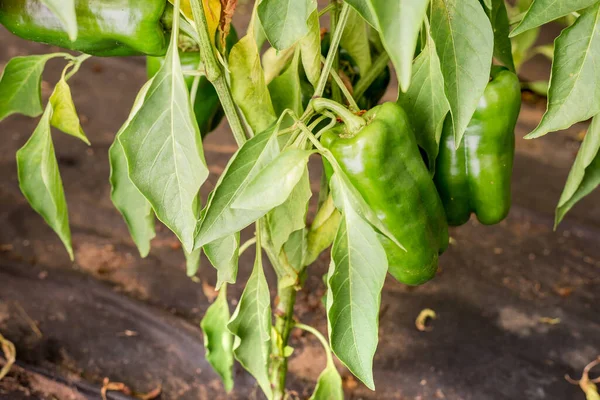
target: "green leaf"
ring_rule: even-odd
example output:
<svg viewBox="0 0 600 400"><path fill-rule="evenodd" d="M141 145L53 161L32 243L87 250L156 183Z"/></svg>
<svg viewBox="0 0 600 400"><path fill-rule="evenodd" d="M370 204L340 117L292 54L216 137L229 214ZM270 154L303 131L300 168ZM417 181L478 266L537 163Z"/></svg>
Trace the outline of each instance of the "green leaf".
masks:
<svg viewBox="0 0 600 400"><path fill-rule="evenodd" d="M269 228L273 250L277 254L293 232L303 229L305 226L305 220L308 207L308 203L312 195L308 171L308 169L305 165L304 171L299 181L295 186L287 200L269 212L265 218L266 223Z"/></svg>
<svg viewBox="0 0 600 400"><path fill-rule="evenodd" d="M598 2L595 0L534 0L523 19L515 29L510 33L510 37L513 37L528 30L532 29L576 11L586 8Z"/></svg>
<svg viewBox="0 0 600 400"><path fill-rule="evenodd" d="M249 373L253 375L268 399L272 399L272 392L268 374L269 369L270 353L271 311L269 290L263 270L260 248L258 248L253 271L247 283L236 309L227 326L230 332L235 336L233 350L235 357Z"/></svg>
<svg viewBox="0 0 600 400"><path fill-rule="evenodd" d="M318 14L318 10L315 9L310 15L307 22L308 33L300 39L299 44L302 62L305 73L310 83L316 88L321 72L321 45L320 26Z"/></svg>
<svg viewBox="0 0 600 400"><path fill-rule="evenodd" d="M318 258L320 254L332 244L340 223L341 215L334 205L332 196L329 195L317 213L309 229L307 237L307 254L304 261L305 265L310 265Z"/></svg>
<svg viewBox="0 0 600 400"><path fill-rule="evenodd" d="M41 79L45 64L49 59L63 55L50 54L46 54L11 58L5 67L0 82L0 121L12 114L19 113L31 117L39 116L43 112L41 101Z"/></svg>
<svg viewBox="0 0 600 400"><path fill-rule="evenodd" d="M288 66L296 51L296 47L292 47L282 51L277 51L275 48L271 47L266 50L262 56L262 64L264 72L265 82L268 85L284 71ZM275 101L272 99L272 104L276 105Z"/></svg>
<svg viewBox="0 0 600 400"><path fill-rule="evenodd" d="M371 53L371 48L369 40L368 31L365 21L357 11L352 8L349 13L347 22L342 35L340 43L341 47L346 50L355 62L359 69L360 73L364 75L368 70L372 64Z"/></svg>
<svg viewBox="0 0 600 400"><path fill-rule="evenodd" d="M378 320L381 292L384 283L388 265L385 252L377 237L375 230L357 214L353 207L351 196L344 188L335 173L332 179L339 200L342 204L342 219L333 245L328 282L331 291L328 297L327 313L329 324L329 334L332 350L348 369L368 387L374 391L372 364L378 341Z"/></svg>
<svg viewBox="0 0 600 400"><path fill-rule="evenodd" d="M216 289L219 290L224 283L235 283L237 278L239 256L240 234L237 232L213 241L204 245L203 248L207 258L217 271L217 278Z"/></svg>
<svg viewBox="0 0 600 400"><path fill-rule="evenodd" d="M226 392L230 392L234 385L233 376L233 336L226 327L230 317L230 313L226 295L226 286L223 286L219 291L217 298L214 303L209 306L200 324L204 338L204 344L206 351L205 357L212 367L221 376Z"/></svg>
<svg viewBox="0 0 600 400"><path fill-rule="evenodd" d="M276 119L275 114L261 65L259 52L253 35L247 35L232 47L229 57L229 67L231 78L231 87L233 99L242 111L246 120L254 132L262 132L274 123Z"/></svg>
<svg viewBox="0 0 600 400"><path fill-rule="evenodd" d="M566 214L576 203L593 190L600 184L600 116L595 116L582 143L574 163L569 174L566 184L556 209L555 226L555 230Z"/></svg>
<svg viewBox="0 0 600 400"><path fill-rule="evenodd" d="M70 88L65 79L63 71L63 75L55 87L49 101L52 106L53 110L51 121L51 125L59 129L65 133L71 135L80 139L87 144L91 145L83 130L80 123L75 106L73 102Z"/></svg>
<svg viewBox="0 0 600 400"><path fill-rule="evenodd" d="M277 140L276 129L271 128L254 137L245 143L232 157L209 198L204 214L197 231L195 247L200 247L215 240L239 231L266 214L264 210L244 210L231 207L232 203L238 198L241 191L258 172L278 155L279 149Z"/></svg>
<svg viewBox="0 0 600 400"><path fill-rule="evenodd" d="M305 265L309 265L305 262L307 245L307 232L305 228L302 228L291 233L283 246L283 252L284 252L288 262L296 272L300 272ZM279 282L281 285L281 280Z"/></svg>
<svg viewBox="0 0 600 400"><path fill-rule="evenodd" d="M435 161L437 157L444 120L449 110L449 105L444 92L444 81L441 70L440 63L433 40L428 32L426 32L426 40L424 48L414 61L412 72L412 84L406 93L399 92L398 102L408 114L419 146L427 152L429 168L432 173L435 169Z"/></svg>
<svg viewBox="0 0 600 400"><path fill-rule="evenodd" d="M75 0L41 0L41 2L49 8L56 17L60 20L61 24L71 41L75 41L77 39L78 29L75 7Z"/></svg>
<svg viewBox="0 0 600 400"><path fill-rule="evenodd" d="M114 141L109 150L110 175L111 193L111 199L116 208L122 215L126 223L131 236L138 249L141 257L146 257L150 250L150 242L155 236L155 228L154 213L150 204L129 179L127 161L125 153L119 140L120 135L140 108L152 81L151 79L142 87L135 100L127 120L116 135Z"/></svg>
<svg viewBox="0 0 600 400"><path fill-rule="evenodd" d="M341 376L333 363L328 363L326 367L319 376L315 390L309 400L344 400L344 395Z"/></svg>
<svg viewBox="0 0 600 400"><path fill-rule="evenodd" d="M307 20L312 12L316 9L316 1L312 0L262 0L258 7L258 15L267 38L273 47L278 50L284 50L292 46L300 39L308 33L308 27Z"/></svg>
<svg viewBox="0 0 600 400"><path fill-rule="evenodd" d="M510 28L508 16L504 0L489 0L492 4L486 10L492 26L494 34L494 50L493 54L496 59L505 66L514 72L515 68L512 55L511 42L508 36Z"/></svg>
<svg viewBox="0 0 600 400"><path fill-rule="evenodd" d="M186 273L188 277L193 277L197 273L200 268L201 257L202 249L196 249L188 253L184 248L184 253L186 261Z"/></svg>
<svg viewBox="0 0 600 400"><path fill-rule="evenodd" d="M585 11L572 26L565 29L555 41L555 48L548 95L548 107L538 126L525 138L534 138L545 135L549 132L565 129L577 122L585 120L600 112L600 84L598 66L600 62L600 2Z"/></svg>
<svg viewBox="0 0 600 400"><path fill-rule="evenodd" d="M343 0L347 3L353 8L375 29L379 29L378 22L374 13L374 12L369 3L370 0Z"/></svg>
<svg viewBox="0 0 600 400"><path fill-rule="evenodd" d="M41 215L49 226L55 231L63 243L72 261L74 257L71 242L71 236L68 219L68 211L61 178L54 150L51 134L50 121L52 113L52 106L48 104L35 130L30 138L21 149L16 152L19 185L22 192L33 209Z"/></svg>
<svg viewBox="0 0 600 400"><path fill-rule="evenodd" d="M290 148L280 153L277 157L262 169L241 191L239 195L232 204L233 208L253 210L262 210L266 212L280 205L286 201L304 174L309 157L314 151L305 150L294 148Z"/></svg>
<svg viewBox="0 0 600 400"><path fill-rule="evenodd" d="M303 111L300 78L299 73L300 55L299 51L296 51L291 63L284 73L275 78L268 86L276 114L279 115L286 109L291 109L297 115L301 115ZM293 122L290 117L286 117L290 121L282 126L291 126Z"/></svg>
<svg viewBox="0 0 600 400"><path fill-rule="evenodd" d="M392 61L397 72L398 80L400 84L401 91L406 92L410 86L411 78L412 61L421 26L426 14L428 8L429 0L399 0L395 1L383 0L369 0L373 11L377 19L382 41L384 46Z"/></svg>
<svg viewBox="0 0 600 400"><path fill-rule="evenodd" d="M434 40L439 57L443 76L446 96L449 102L452 118L455 139L455 143L460 144L465 130L473 115L479 101L489 80L494 42L492 27L483 9L477 0L432 0L431 25L431 34Z"/></svg>
<svg viewBox="0 0 600 400"><path fill-rule="evenodd" d="M151 204L158 218L177 235L186 251L191 252L194 247L194 234L198 217L197 197L200 187L208 176L208 170L204 158L201 138L181 69L176 38L174 34L165 61L155 76L139 110L119 137L127 158L130 179Z"/></svg>

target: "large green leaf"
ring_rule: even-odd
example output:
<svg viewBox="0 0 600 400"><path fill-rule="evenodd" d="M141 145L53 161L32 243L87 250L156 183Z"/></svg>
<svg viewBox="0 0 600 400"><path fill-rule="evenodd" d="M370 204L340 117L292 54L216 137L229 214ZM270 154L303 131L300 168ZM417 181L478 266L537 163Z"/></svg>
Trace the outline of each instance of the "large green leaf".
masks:
<svg viewBox="0 0 600 400"><path fill-rule="evenodd" d="M308 203L312 195L308 171L308 168L305 166L303 174L286 201L269 212L265 219L266 223L269 228L273 250L277 254L293 232L303 229L305 225L305 220L308 207Z"/></svg>
<svg viewBox="0 0 600 400"><path fill-rule="evenodd" d="M42 3L45 4L60 21L65 31L68 35L70 40L73 41L77 40L78 30L77 19L75 9L75 0L41 0Z"/></svg>
<svg viewBox="0 0 600 400"><path fill-rule="evenodd" d="M217 278L216 289L219 290L224 283L235 283L237 277L239 256L240 234L237 232L213 241L204 245L203 249L208 259L217 271Z"/></svg>
<svg viewBox="0 0 600 400"><path fill-rule="evenodd" d="M459 144L488 82L491 65L494 42L494 36L490 22L483 9L477 0L432 0L431 25L431 34L434 40L439 57L443 76L446 96L449 102L452 118L455 142Z"/></svg>
<svg viewBox="0 0 600 400"><path fill-rule="evenodd" d="M585 11L572 26L565 29L555 41L555 47L548 96L548 105L547 110L538 126L525 138L533 138L545 135L549 132L565 129L577 122L585 120L600 112L600 2Z"/></svg>
<svg viewBox="0 0 600 400"><path fill-rule="evenodd" d="M444 120L449 110L449 105L444 92L444 81L440 67L440 63L433 40L428 32L426 32L426 40L424 48L414 61L412 73L412 84L406 93L399 92L398 102L408 114L419 146L424 149L427 154L429 169L433 172L439 148L439 144Z"/></svg>
<svg viewBox="0 0 600 400"><path fill-rule="evenodd" d="M399 0L395 1L383 0L369 0L373 11L377 19L381 38L384 46L392 61L396 70L401 90L405 92L408 90L411 80L412 61L421 26L425 17L429 2L429 0Z"/></svg>
<svg viewBox="0 0 600 400"><path fill-rule="evenodd" d="M555 229L566 214L576 203L593 190L600 184L600 116L595 116L582 143L574 163L569 174L566 184L556 209L555 224Z"/></svg>
<svg viewBox="0 0 600 400"><path fill-rule="evenodd" d="M328 280L331 296L328 295L327 313L329 324L329 334L332 350L348 369L368 387L374 391L372 364L378 341L378 321L381 293L385 279L388 264L385 252L377 237L375 230L354 210L350 195L335 174L332 179L334 193L342 205L342 219L333 244L330 268Z"/></svg>
<svg viewBox="0 0 600 400"><path fill-rule="evenodd" d="M514 72L515 68L512 55L511 42L508 36L510 28L506 6L503 0L490 0L491 4L485 5L494 33L494 50L493 54L496 59L505 66Z"/></svg>
<svg viewBox="0 0 600 400"><path fill-rule="evenodd" d="M275 122L276 118L268 89L265 80L264 73L261 66L259 52L253 35L247 35L232 47L229 57L229 68L231 76L231 85L232 95L236 103L242 111L246 120L254 132L262 132Z"/></svg>
<svg viewBox="0 0 600 400"><path fill-rule="evenodd" d="M351 9L348 16L347 22L342 35L340 42L341 47L346 50L355 62L358 67L361 74L364 75L368 70L372 64L371 51L367 26L364 19L362 17L356 10Z"/></svg>
<svg viewBox="0 0 600 400"><path fill-rule="evenodd" d="M292 46L300 39L308 33L308 26L307 21L310 15L316 8L316 0L262 0L258 7L258 15L267 38L273 47L278 50L284 50Z"/></svg>
<svg viewBox="0 0 600 400"><path fill-rule="evenodd" d="M247 371L253 375L268 399L272 399L272 391L268 376L270 357L270 347L271 315L269 290L263 270L260 248L258 248L253 271L247 283L236 309L227 326L230 332L235 336L233 348L235 357Z"/></svg>
<svg viewBox="0 0 600 400"><path fill-rule="evenodd" d="M41 79L45 64L50 59L58 56L55 54L46 54L11 58L5 67L0 82L0 121L12 114L17 113L32 117L40 115L43 111L41 101Z"/></svg>
<svg viewBox="0 0 600 400"><path fill-rule="evenodd" d="M191 252L194 246L194 233L198 216L197 197L200 187L208 176L208 170L204 158L201 138L181 69L176 38L173 36L165 61L155 76L140 108L119 137L127 158L130 179L151 204L158 218L178 236L187 252Z"/></svg>
<svg viewBox="0 0 600 400"><path fill-rule="evenodd" d="M50 123L53 108L48 104L35 130L30 138L16 154L19 183L20 189L33 209L41 215L49 226L55 231L63 243L72 261L73 255L66 200L52 141Z"/></svg>
<svg viewBox="0 0 600 400"><path fill-rule="evenodd" d="M215 240L239 231L258 219L265 215L266 211L260 210L253 210L235 209L231 205L238 197L241 191L258 172L278 155L279 149L275 128L271 128L247 141L233 156L219 179L208 201L204 214L197 231L195 247L200 247Z"/></svg>
<svg viewBox="0 0 600 400"><path fill-rule="evenodd" d="M226 285L219 290L217 298L214 303L209 306L200 324L204 338L204 344L206 351L206 358L213 368L221 377L226 391L228 392L232 389L234 384L233 377L233 337L227 328L227 324L230 318L230 313L226 295Z"/></svg>
<svg viewBox="0 0 600 400"><path fill-rule="evenodd" d="M308 26L308 32L299 42L303 67L308 80L316 88L321 72L321 46L320 27L318 14L318 10L315 9L310 15L307 22Z"/></svg>
<svg viewBox="0 0 600 400"><path fill-rule="evenodd" d="M137 247L141 257L146 257L150 250L150 242L155 236L155 228L154 213L150 204L129 179L127 161L125 154L119 139L120 135L140 108L148 90L150 88L151 80L142 87L135 100L128 118L115 137L115 139L109 150L110 175L111 193L111 199L116 208L122 215L126 223L133 240Z"/></svg>
<svg viewBox="0 0 600 400"><path fill-rule="evenodd" d="M64 71L62 77L56 85L50 97L49 102L51 103L53 110L51 121L51 125L70 135L79 138L87 144L91 145L83 130L73 101L70 88L65 79Z"/></svg>
<svg viewBox="0 0 600 400"><path fill-rule="evenodd" d="M299 273L307 263L305 263L307 244L307 232L305 228L303 228L292 232L283 246L283 251L289 264L295 271ZM281 278L280 283L281 285Z"/></svg>
<svg viewBox="0 0 600 400"><path fill-rule="evenodd" d="M532 29L576 11L586 8L598 2L596 0L534 0L520 23L510 34L511 37L515 36L528 30Z"/></svg>
<svg viewBox="0 0 600 400"><path fill-rule="evenodd" d="M289 148L282 152L259 172L255 177L250 180L240 193L232 204L233 208L253 210L262 210L266 212L284 203L288 198L304 174L309 156L315 152L313 151L294 148Z"/></svg>

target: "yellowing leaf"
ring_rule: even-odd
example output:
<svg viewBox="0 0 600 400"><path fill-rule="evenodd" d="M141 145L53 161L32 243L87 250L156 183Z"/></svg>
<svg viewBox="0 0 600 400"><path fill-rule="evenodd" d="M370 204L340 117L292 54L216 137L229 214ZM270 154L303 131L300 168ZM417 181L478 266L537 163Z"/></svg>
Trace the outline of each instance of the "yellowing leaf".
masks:
<svg viewBox="0 0 600 400"><path fill-rule="evenodd" d="M72 99L70 87L67 83L63 73L63 76L56 85L49 101L53 109L51 120L51 125L59 129L65 133L71 135L80 139L90 146L90 143L83 130Z"/></svg>
<svg viewBox="0 0 600 400"><path fill-rule="evenodd" d="M202 0L204 10L208 26L209 36L213 45L214 42L216 31L219 25L221 13L221 4L220 0ZM191 21L193 21L192 9L191 8L190 0L181 0L180 7L180 11ZM174 4L174 0L169 0L170 4Z"/></svg>

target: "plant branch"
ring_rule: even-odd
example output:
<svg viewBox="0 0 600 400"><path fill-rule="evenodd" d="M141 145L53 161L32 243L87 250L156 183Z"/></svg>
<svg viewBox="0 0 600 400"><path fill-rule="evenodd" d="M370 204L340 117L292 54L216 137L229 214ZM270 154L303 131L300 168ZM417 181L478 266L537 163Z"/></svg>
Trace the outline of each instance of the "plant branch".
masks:
<svg viewBox="0 0 600 400"><path fill-rule="evenodd" d="M206 77L214 86L238 146L240 146L247 140L246 133L237 110L229 87L227 83L225 74L215 55L212 43L208 30L208 26L202 5L199 0L190 0L194 20L199 37L200 52L204 65Z"/></svg>
<svg viewBox="0 0 600 400"><path fill-rule="evenodd" d="M355 98L359 99L371 85L375 80L387 66L390 60L389 56L386 52L382 52L376 59L366 74L362 75L360 79L355 86L353 94Z"/></svg>
<svg viewBox="0 0 600 400"><path fill-rule="evenodd" d="M349 13L349 5L344 2L332 37L330 46L315 92L313 97L322 97L330 72L337 54L337 51L339 44Z"/></svg>
<svg viewBox="0 0 600 400"><path fill-rule="evenodd" d="M360 109L352 95L338 74L335 69L331 69L330 74L348 102L348 103L353 110L357 111ZM322 62L325 62L325 58L321 56Z"/></svg>
<svg viewBox="0 0 600 400"><path fill-rule="evenodd" d="M275 330L276 334L275 343L272 354L272 362L271 381L273 388L274 400L282 400L285 396L285 389L287 370L287 360L285 352L291 329L294 325L293 316L293 312L296 295L296 289L293 285L278 289L278 303L275 312Z"/></svg>
<svg viewBox="0 0 600 400"><path fill-rule="evenodd" d="M316 328L300 323L296 323L294 326L299 329L306 331L314 335L320 341L326 352L327 358L327 365L334 365L333 359L330 346L327 340Z"/></svg>

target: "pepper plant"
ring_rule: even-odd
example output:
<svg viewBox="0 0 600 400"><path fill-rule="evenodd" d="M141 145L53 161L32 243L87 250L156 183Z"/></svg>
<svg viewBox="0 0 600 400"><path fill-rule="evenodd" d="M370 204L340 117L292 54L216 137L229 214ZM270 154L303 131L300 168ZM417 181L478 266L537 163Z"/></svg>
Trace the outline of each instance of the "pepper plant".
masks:
<svg viewBox="0 0 600 400"><path fill-rule="evenodd" d="M157 218L180 239L186 255L188 276L196 275L202 252L216 269L218 295L202 320L207 359L223 380L225 390L232 390L234 358L253 376L268 399L285 399L287 364L293 351L287 343L292 329L303 329L318 336L327 355L327 364L317 382L312 399L342 399L343 391L333 355L370 389L375 389L371 364L377 347L380 295L387 272L404 284L422 284L436 275L438 259L448 244L448 225L463 225L473 211L483 224L496 224L508 214L514 145L514 129L520 107L519 69L533 54L545 54L553 60L548 89L539 81L535 86L548 96L547 110L539 124L526 138L535 138L592 119L556 209L556 225L573 205L600 184L600 69L600 2L596 0L427 0L332 0L319 6L315 0L256 0L249 27L239 40L231 24L237 0L0 0L0 22L18 36L79 51L15 57L7 63L0 81L0 120L14 113L41 117L32 136L16 154L20 188L28 201L58 235L73 259L67 207L51 134L52 126L89 144L72 101L68 81L90 56L148 55L148 82L142 87L110 150L112 201L123 216L142 258L149 254ZM330 247L330 263L325 279L328 338L294 318L294 301L316 259ZM209 174L202 149L202 138L216 127L224 114L238 147L207 199L198 195ZM255 265L234 311L230 309L226 286L236 282L239 255L253 245L255 249ZM63 58L67 64L44 108L39 86L45 63L52 58ZM553 46L534 47L541 26L556 20L565 25ZM376 106L389 84L391 63L398 79L397 101ZM309 176L307 164L310 157L321 157L324 165L322 176ZM264 270L272 267L277 275L277 297L272 301ZM240 244L240 230L252 227L255 237ZM311 196L319 197L316 215L306 215ZM321 181L319 193L311 193L310 179ZM329 32L322 32L323 15L328 15Z"/></svg>

